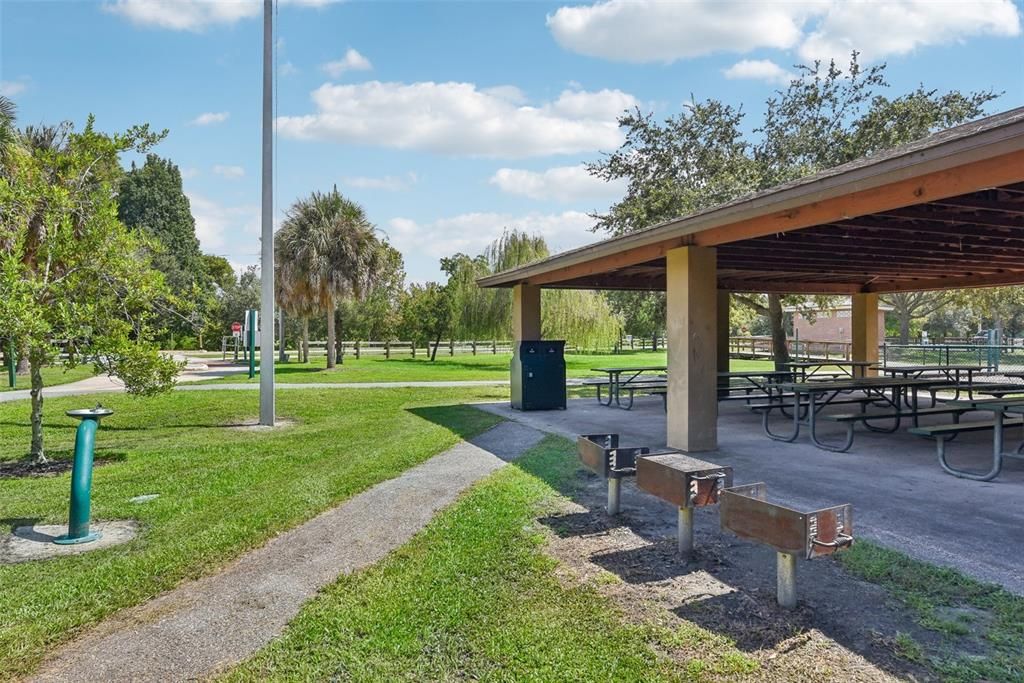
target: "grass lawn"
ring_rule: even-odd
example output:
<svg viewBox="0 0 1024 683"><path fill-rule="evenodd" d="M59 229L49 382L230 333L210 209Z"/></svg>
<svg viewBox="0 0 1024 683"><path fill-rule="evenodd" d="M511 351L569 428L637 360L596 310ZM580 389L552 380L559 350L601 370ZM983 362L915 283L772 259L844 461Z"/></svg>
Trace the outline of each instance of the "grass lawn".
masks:
<svg viewBox="0 0 1024 683"><path fill-rule="evenodd" d="M945 645L936 652L928 652L907 635L897 643L901 656L936 670L943 681L1000 681L1013 682L1024 681L1024 597L1013 595L998 586L981 583L958 572L917 561L872 543L860 541L850 552L837 556L851 573L888 588L893 595L912 611L921 626L944 635ZM961 646L965 640L970 644L972 652ZM986 656L979 656L976 651L984 651Z"/></svg>
<svg viewBox="0 0 1024 683"><path fill-rule="evenodd" d="M758 664L736 649L728 640L692 624L677 629L625 622L608 600L587 584L568 585L555 575L556 563L541 551L544 539L534 518L558 510L557 482L575 475L577 465L573 443L550 436L522 458L478 484L409 543L374 567L341 579L304 607L280 638L225 677L229 680L344 680L367 681L407 680L568 681L660 681L691 680L702 677L735 678L756 670Z"/></svg>
<svg viewBox="0 0 1024 683"><path fill-rule="evenodd" d="M278 414L296 420L296 425L271 432L224 428L258 414L256 392L177 392L145 400L110 393L98 397L116 412L104 421L97 438L97 458L104 463L95 469L92 508L93 519L136 519L142 526L140 536L129 544L72 557L0 567L0 680L26 673L50 648L112 612L141 602L187 579L209 573L244 551L389 477L498 422L498 417L454 403L507 396L506 389L416 389L282 392L278 396ZM7 526L26 521L66 523L69 474L47 477L0 479L0 520ZM47 399L45 426L49 456L70 459L77 422L63 416L66 409L92 405L97 396ZM27 450L29 434L27 401L0 404L0 462L21 458ZM422 406L443 406L432 410L444 420L423 419L407 409ZM129 503L130 497L153 493L161 497L144 504Z"/></svg>
<svg viewBox="0 0 1024 683"><path fill-rule="evenodd" d="M46 387L70 383L91 377L95 374L92 364L82 364L66 371L61 367L47 367L42 370L43 382ZM0 383L0 392L15 390L26 390L30 388L30 379L28 375L17 375L15 389L9 388L6 367L2 371L2 383Z"/></svg>
<svg viewBox="0 0 1024 683"><path fill-rule="evenodd" d="M506 355L460 355L453 357L439 355L433 363L424 357L386 359L382 357L346 358L344 362L328 372L325 357L313 357L308 364L290 362L275 366L275 376L280 383L324 382L329 383L364 382L491 380L508 381L510 356ZM657 366L667 364L665 352L626 352L619 354L566 354L567 377L599 376L590 369L601 367ZM731 365L732 370L762 370L772 366L769 361L732 360ZM227 383L258 382L258 377L251 380L243 373L221 378L208 383Z"/></svg>

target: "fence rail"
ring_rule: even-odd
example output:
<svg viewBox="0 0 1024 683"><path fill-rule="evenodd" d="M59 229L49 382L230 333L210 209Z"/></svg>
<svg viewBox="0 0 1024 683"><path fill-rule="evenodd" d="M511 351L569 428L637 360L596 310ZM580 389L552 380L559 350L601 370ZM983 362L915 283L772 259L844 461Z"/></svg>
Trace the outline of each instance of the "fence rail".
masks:
<svg viewBox="0 0 1024 683"><path fill-rule="evenodd" d="M911 345L885 344L880 348L880 357L884 364L889 366L910 365L970 365L981 366L984 372L993 373L1024 372L1024 346L1017 344L1001 344L997 345L979 344L915 344Z"/></svg>
<svg viewBox="0 0 1024 683"><path fill-rule="evenodd" d="M847 342L808 340L799 340L791 338L787 340L787 346L791 357L795 359L820 360L850 360L852 352L852 344ZM770 359L774 357L774 343L772 337L730 337L729 344L730 356L735 358L754 359Z"/></svg>

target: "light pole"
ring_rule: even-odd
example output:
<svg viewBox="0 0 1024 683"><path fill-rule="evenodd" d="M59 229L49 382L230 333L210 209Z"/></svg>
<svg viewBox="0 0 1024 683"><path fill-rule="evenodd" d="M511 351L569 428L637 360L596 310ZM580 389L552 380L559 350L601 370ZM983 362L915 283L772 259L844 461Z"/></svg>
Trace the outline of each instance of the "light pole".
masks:
<svg viewBox="0 0 1024 683"><path fill-rule="evenodd" d="M273 197L273 109L272 105L273 83L273 0L264 0L262 111L262 189L261 248L261 316L264 322L260 332L260 425L275 426L274 368L274 346L275 332L274 297L275 291L274 274Z"/></svg>

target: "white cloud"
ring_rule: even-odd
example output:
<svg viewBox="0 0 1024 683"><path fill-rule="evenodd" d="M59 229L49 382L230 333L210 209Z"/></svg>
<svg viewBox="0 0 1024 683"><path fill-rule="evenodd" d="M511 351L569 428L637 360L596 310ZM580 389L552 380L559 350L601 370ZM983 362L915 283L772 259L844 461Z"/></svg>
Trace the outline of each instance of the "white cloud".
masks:
<svg viewBox="0 0 1024 683"><path fill-rule="evenodd" d="M743 79L756 80L785 85L795 76L770 60L741 60L723 71L724 76L728 79Z"/></svg>
<svg viewBox="0 0 1024 683"><path fill-rule="evenodd" d="M366 176L344 177L342 183L349 186L364 189L376 189L390 191L400 191L405 190L418 182L418 176L411 172L401 176L365 177Z"/></svg>
<svg viewBox="0 0 1024 683"><path fill-rule="evenodd" d="M1020 12L1012 0L975 0L971 2L941 2L934 0L795 0L783 2L751 2L747 0L606 0L587 5L561 7L546 20L555 40L567 50L594 57L633 63L666 62L724 52L742 54L757 49L796 50L803 60L835 58L844 63L853 49L861 50L865 62L907 53L922 46L954 43L979 35L1015 36L1020 34Z"/></svg>
<svg viewBox="0 0 1024 683"><path fill-rule="evenodd" d="M299 69L291 61L287 61L278 65L278 74L282 77L286 77L294 75L299 73Z"/></svg>
<svg viewBox="0 0 1024 683"><path fill-rule="evenodd" d="M625 183L620 181L608 182L589 173L583 165L550 168L542 172L508 168L500 168L488 181L505 193L527 197L537 200L553 200L563 202L570 202L589 199L613 198L622 194L625 189Z"/></svg>
<svg viewBox="0 0 1024 683"><path fill-rule="evenodd" d="M192 167L188 167L186 168L181 168L180 173L183 180L192 179L198 177L200 173L199 169Z"/></svg>
<svg viewBox="0 0 1024 683"><path fill-rule="evenodd" d="M7 97L13 97L18 95L26 90L28 86L27 79L22 78L17 80L0 80L0 95Z"/></svg>
<svg viewBox="0 0 1024 683"><path fill-rule="evenodd" d="M475 255L480 253L508 228L515 228L529 233L543 236L552 252L561 251L595 241L595 236L589 231L595 220L585 213L576 211L566 211L552 214L532 213L521 215L497 213L468 213L439 219L430 223L422 224L410 219L401 217L392 219L385 230L394 246L408 255L427 256L436 259L459 252ZM418 275L410 270L411 278Z"/></svg>
<svg viewBox="0 0 1024 683"><path fill-rule="evenodd" d="M321 69L333 78L339 78L343 73L351 71L366 71L372 69L372 64L368 59L353 48L349 48L342 59L323 64Z"/></svg>
<svg viewBox="0 0 1024 683"><path fill-rule="evenodd" d="M615 118L623 111L638 104L633 96L618 90L603 90L595 92L565 91L554 101L528 106L511 101L513 89L482 90L472 83L446 83L422 82L410 84L371 81L354 85L324 84L311 94L317 113L301 116L281 116L276 123L281 136L297 139L376 145L401 149L424 150L453 155L518 158L538 155L571 154L617 148L623 140Z"/></svg>
<svg viewBox="0 0 1024 683"><path fill-rule="evenodd" d="M226 251L236 255L247 256L251 253L258 254L259 250L260 218L260 207L256 205L225 206L202 195L192 192L186 192L196 224L196 233L204 253L222 254ZM243 259L247 262L257 262L255 261Z"/></svg>
<svg viewBox="0 0 1024 683"><path fill-rule="evenodd" d="M202 126L212 125L226 121L230 116L229 112L206 112L199 115L191 121L191 125Z"/></svg>
<svg viewBox="0 0 1024 683"><path fill-rule="evenodd" d="M209 26L220 24L233 24L241 20L261 16L263 3L258 0L109 0L102 5L103 10L123 17L135 24L175 30L201 31ZM290 4L298 6L322 7L338 0L281 0L282 4Z"/></svg>
<svg viewBox="0 0 1024 683"><path fill-rule="evenodd" d="M655 0L609 0L595 4L560 8L547 18L548 27L562 48L585 55L626 62L671 62L721 51L744 52L758 48L788 49L796 45L801 37L801 25L812 2L752 2L741 0L678 0L671 2Z"/></svg>
<svg viewBox="0 0 1024 683"><path fill-rule="evenodd" d="M215 165L212 170L215 174L228 179L236 179L241 178L245 175L245 171L243 167L235 165Z"/></svg>
<svg viewBox="0 0 1024 683"><path fill-rule="evenodd" d="M937 2L933 0L890 0L886 2L870 2L863 0L847 0L829 3L828 10L800 46L799 55L807 61L835 59L841 63L847 61L852 50L861 50L865 62L879 60L891 55L903 55L922 47L962 42L968 38L985 35L1000 37L1018 36L1021 31L1020 12L1011 0L974 0L970 2Z"/></svg>

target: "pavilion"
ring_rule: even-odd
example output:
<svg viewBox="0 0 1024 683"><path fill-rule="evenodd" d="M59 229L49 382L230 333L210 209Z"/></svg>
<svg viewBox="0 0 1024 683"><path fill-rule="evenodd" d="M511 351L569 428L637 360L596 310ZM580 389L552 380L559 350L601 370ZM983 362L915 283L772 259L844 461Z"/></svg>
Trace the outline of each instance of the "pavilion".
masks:
<svg viewBox="0 0 1024 683"><path fill-rule="evenodd" d="M711 451L717 446L717 370L727 370L729 292L830 293L851 295L853 360L877 361L878 294L889 292L1024 284L1024 107L936 133L918 141L706 210L556 255L528 265L480 279L479 286L513 288L514 340L540 339L541 289L548 288L666 291L668 348L667 445L689 452Z"/></svg>

